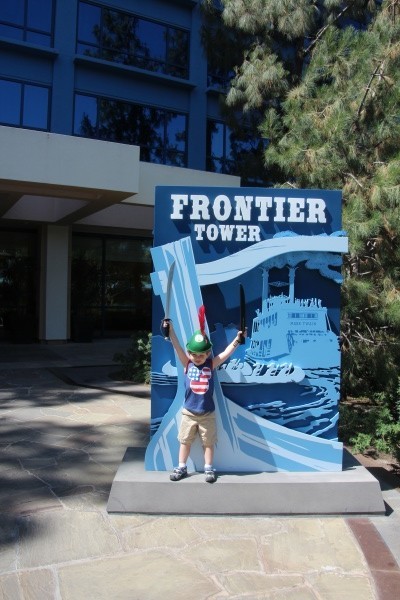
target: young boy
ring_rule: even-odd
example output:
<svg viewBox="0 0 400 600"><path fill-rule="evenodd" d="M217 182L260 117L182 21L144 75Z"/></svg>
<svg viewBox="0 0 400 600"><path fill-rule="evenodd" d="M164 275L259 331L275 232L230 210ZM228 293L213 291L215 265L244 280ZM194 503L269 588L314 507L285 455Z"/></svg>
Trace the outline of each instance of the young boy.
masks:
<svg viewBox="0 0 400 600"><path fill-rule="evenodd" d="M205 465L205 480L209 483L216 481L216 475L213 466L214 445L217 440L216 430L215 407L213 396L214 387L213 370L225 361L235 350L240 343L240 335L245 332L239 331L235 339L219 354L211 359L211 352L212 344L203 329L196 331L186 345L187 353L182 348L174 331L172 322L168 321L169 327L169 337L181 363L185 369L185 396L181 423L178 438L180 443L179 456L179 464L170 476L171 481L177 481L187 476L187 468L186 463L190 453L191 446L198 432L203 445Z"/></svg>

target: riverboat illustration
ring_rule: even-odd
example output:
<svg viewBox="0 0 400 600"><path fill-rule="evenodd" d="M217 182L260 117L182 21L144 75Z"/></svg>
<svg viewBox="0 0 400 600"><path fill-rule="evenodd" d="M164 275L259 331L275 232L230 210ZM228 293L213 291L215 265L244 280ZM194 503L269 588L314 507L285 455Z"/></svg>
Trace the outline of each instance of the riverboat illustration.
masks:
<svg viewBox="0 0 400 600"><path fill-rule="evenodd" d="M246 351L246 360L252 364L264 365L272 362L299 365L304 368L311 368L321 364L326 367L339 365L339 348L338 337L331 328L327 308L322 305L321 299L315 298L297 299L294 293L295 273L296 267L289 267L289 278L288 283L282 282L269 283L269 269L262 266L262 280L263 284L262 303L262 308L257 310L256 316L253 320L250 345ZM271 296L269 292L271 286L287 286L289 290L287 294Z"/></svg>

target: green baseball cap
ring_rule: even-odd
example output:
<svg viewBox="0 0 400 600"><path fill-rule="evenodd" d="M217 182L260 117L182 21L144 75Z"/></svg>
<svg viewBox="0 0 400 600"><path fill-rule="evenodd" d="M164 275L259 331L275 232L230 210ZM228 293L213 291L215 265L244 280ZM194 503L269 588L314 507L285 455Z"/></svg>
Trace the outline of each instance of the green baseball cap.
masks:
<svg viewBox="0 0 400 600"><path fill-rule="evenodd" d="M197 353L201 353L206 352L212 348L212 344L207 335L201 332L201 330L196 330L186 345L187 350L191 352Z"/></svg>

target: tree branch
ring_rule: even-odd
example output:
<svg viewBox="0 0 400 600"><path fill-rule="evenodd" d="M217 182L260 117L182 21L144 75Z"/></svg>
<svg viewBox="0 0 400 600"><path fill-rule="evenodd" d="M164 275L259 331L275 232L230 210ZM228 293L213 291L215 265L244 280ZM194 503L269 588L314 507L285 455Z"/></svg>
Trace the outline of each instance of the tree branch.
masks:
<svg viewBox="0 0 400 600"><path fill-rule="evenodd" d="M349 173L342 173L346 176L348 176L352 178L361 189L363 189L363 185L359 182L353 174Z"/></svg>
<svg viewBox="0 0 400 600"><path fill-rule="evenodd" d="M316 44L330 26L338 21L343 14L349 9L349 5L348 5L343 8L343 10L334 18L333 22L326 25L319 31L317 35L313 41L304 52L304 56L305 55L311 51L311 50Z"/></svg>
<svg viewBox="0 0 400 600"><path fill-rule="evenodd" d="M357 111L356 120L357 122L360 117L363 108L368 95L371 90L371 86L373 79L377 76L379 71L381 70L382 71L385 61L385 59L379 63L371 76L367 86L363 97L359 107ZM380 76L382 76L382 72L381 71Z"/></svg>
<svg viewBox="0 0 400 600"><path fill-rule="evenodd" d="M293 185L291 182L287 181L286 181L284 185L287 185L294 189L297 189L297 186Z"/></svg>

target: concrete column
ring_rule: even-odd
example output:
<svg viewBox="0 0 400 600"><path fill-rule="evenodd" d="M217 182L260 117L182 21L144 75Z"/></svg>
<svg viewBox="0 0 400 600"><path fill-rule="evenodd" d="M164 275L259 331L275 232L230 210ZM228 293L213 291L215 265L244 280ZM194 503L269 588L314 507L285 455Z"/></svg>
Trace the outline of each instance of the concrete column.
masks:
<svg viewBox="0 0 400 600"><path fill-rule="evenodd" d="M192 169L204 170L206 166L206 134L207 112L207 60L201 44L201 28L202 20L201 9L198 4L192 11L191 41L190 56L190 80L196 85L190 95L190 103L188 129L188 167Z"/></svg>
<svg viewBox="0 0 400 600"><path fill-rule="evenodd" d="M53 64L53 81L52 98L51 125L50 130L55 133L71 135L73 128L74 85L74 76L75 70L72 58L75 53L76 34L78 7L78 0L68 0L68 2L56 2L56 8L55 31L54 41L55 49L58 53L58 57Z"/></svg>
<svg viewBox="0 0 400 600"><path fill-rule="evenodd" d="M44 225L42 232L41 275L41 289L39 335L40 341L66 341L69 336L69 283L70 279L69 268L70 228L65 226Z"/></svg>

